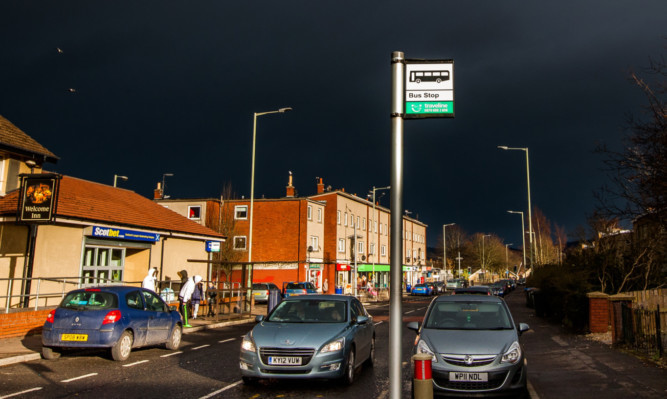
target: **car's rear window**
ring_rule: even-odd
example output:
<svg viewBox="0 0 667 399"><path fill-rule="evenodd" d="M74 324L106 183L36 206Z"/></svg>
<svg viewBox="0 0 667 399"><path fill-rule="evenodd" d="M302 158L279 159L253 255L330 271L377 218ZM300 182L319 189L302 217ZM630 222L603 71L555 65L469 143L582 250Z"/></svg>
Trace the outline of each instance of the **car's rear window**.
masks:
<svg viewBox="0 0 667 399"><path fill-rule="evenodd" d="M449 302L435 303L429 314L425 323L425 328L444 329L483 330L491 330L512 329L511 320L506 309L501 303L495 302L461 301Z"/></svg>
<svg viewBox="0 0 667 399"><path fill-rule="evenodd" d="M116 294L108 292L94 291L75 291L67 294L59 306L63 308L82 310L94 310L118 308L118 298Z"/></svg>

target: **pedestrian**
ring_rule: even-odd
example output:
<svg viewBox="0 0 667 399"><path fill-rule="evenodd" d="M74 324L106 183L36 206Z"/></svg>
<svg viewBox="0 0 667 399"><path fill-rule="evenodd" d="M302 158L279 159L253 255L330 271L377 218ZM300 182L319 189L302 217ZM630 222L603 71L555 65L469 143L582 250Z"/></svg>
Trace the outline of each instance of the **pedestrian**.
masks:
<svg viewBox="0 0 667 399"><path fill-rule="evenodd" d="M322 292L325 294L329 293L328 292L328 279L325 279L322 287Z"/></svg>
<svg viewBox="0 0 667 399"><path fill-rule="evenodd" d="M199 307L204 298L203 285L201 282L197 282L199 283L196 283L194 291L192 295L192 300L191 302L193 307L192 318L195 319L197 318Z"/></svg>
<svg viewBox="0 0 667 399"><path fill-rule="evenodd" d="M217 291L213 282L209 282L208 288L207 289L208 305L208 309L207 316L215 316L214 305L216 304L217 292Z"/></svg>
<svg viewBox="0 0 667 399"><path fill-rule="evenodd" d="M182 287L179 293L179 310L184 319L184 327L190 327L188 320L188 308L190 304L195 288L196 284L202 280L202 276L196 275L193 277L187 279L185 283Z"/></svg>
<svg viewBox="0 0 667 399"><path fill-rule="evenodd" d="M147 276L144 279L142 283L142 287L146 289L148 289L154 292L157 292L156 286L157 276L156 278L157 270L155 267L151 267L148 272Z"/></svg>

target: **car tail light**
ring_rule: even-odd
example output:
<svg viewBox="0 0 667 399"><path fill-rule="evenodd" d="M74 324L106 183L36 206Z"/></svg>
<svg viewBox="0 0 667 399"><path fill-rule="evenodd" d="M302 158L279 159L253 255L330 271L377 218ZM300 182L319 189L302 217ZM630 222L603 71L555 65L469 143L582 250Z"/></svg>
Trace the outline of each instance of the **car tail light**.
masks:
<svg viewBox="0 0 667 399"><path fill-rule="evenodd" d="M55 309L54 309L52 310L51 310L47 316L46 322L53 323L54 321Z"/></svg>
<svg viewBox="0 0 667 399"><path fill-rule="evenodd" d="M115 323L116 322L120 320L121 316L121 312L118 310L112 310L105 316L103 320L102 325Z"/></svg>

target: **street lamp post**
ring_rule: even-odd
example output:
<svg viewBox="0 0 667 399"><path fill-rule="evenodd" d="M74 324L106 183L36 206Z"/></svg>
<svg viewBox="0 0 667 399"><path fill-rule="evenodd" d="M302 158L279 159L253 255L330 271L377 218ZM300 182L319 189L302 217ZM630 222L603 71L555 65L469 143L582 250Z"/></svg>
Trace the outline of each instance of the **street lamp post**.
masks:
<svg viewBox="0 0 667 399"><path fill-rule="evenodd" d="M484 234L486 235L482 235L482 259L482 271L484 275L484 281L486 281L486 273L485 268L486 264L485 255L485 251L484 238L486 237L490 237L490 234Z"/></svg>
<svg viewBox="0 0 667 399"><path fill-rule="evenodd" d="M524 217L524 213L521 211L515 211L509 210L506 212L514 214L520 214L521 216L522 229L521 230L522 234L523 256L523 263L524 271L526 268L526 260L525 239L525 230Z"/></svg>
<svg viewBox="0 0 667 399"><path fill-rule="evenodd" d="M175 175L172 173L163 173L162 183L161 192L161 199L164 199L169 197L165 197L165 191L166 177L171 177Z"/></svg>
<svg viewBox="0 0 667 399"><path fill-rule="evenodd" d="M117 179L119 178L124 181L127 181L128 179L128 177L127 176L123 176L114 174L114 187L117 187Z"/></svg>
<svg viewBox="0 0 667 399"><path fill-rule="evenodd" d="M527 147L523 148L517 148L505 146L498 146L498 148L505 150L519 150L525 152L526 162L527 189L528 207L529 231L529 235L530 251L529 255L530 259L531 267L533 266L533 232L532 221L531 198L530 182L529 161L529 150Z"/></svg>
<svg viewBox="0 0 667 399"><path fill-rule="evenodd" d="M505 277L509 278L508 273L509 275L509 269L508 252L508 246L513 245L513 243L508 243L510 244L505 244L506 250L506 266L507 276Z"/></svg>
<svg viewBox="0 0 667 399"><path fill-rule="evenodd" d="M249 222L248 257L248 262L252 262L252 241L253 227L254 205L254 188L255 166L255 159L256 137L257 117L259 116L276 113L284 113L293 109L289 107L285 107L277 110L257 113L254 113L253 132L252 155L251 178L250 218Z"/></svg>
<svg viewBox="0 0 667 399"><path fill-rule="evenodd" d="M372 190L373 202L373 221L371 227L371 235L373 238L371 245L375 244L374 240L375 236L376 230L374 230L376 225L376 191L385 190L390 190L391 186L376 188L374 185ZM377 283L374 269L376 261L375 262L376 254L378 249L373 246L374 251L373 256L372 267L372 271L374 284Z"/></svg>
<svg viewBox="0 0 667 399"><path fill-rule="evenodd" d="M445 270L445 276L446 274L447 269L446 254L446 227L449 226L456 224L454 223L450 223L446 224L443 224L443 266Z"/></svg>

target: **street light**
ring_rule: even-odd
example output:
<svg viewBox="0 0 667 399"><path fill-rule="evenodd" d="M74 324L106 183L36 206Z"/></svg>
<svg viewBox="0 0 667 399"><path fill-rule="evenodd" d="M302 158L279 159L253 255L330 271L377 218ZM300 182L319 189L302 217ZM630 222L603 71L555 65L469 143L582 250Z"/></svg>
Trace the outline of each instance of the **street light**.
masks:
<svg viewBox="0 0 667 399"><path fill-rule="evenodd" d="M114 174L114 187L117 187L117 179L119 178L124 181L127 181L128 179L128 177L127 176L123 176Z"/></svg>
<svg viewBox="0 0 667 399"><path fill-rule="evenodd" d="M257 122L257 117L259 116L276 113L284 113L293 109L289 107L285 107L277 110L262 112L258 113L254 113L253 133L252 156L251 179L250 218L249 225L248 259L248 263L252 261L252 239L253 227L254 205L254 187L255 165L256 132Z"/></svg>
<svg viewBox="0 0 667 399"><path fill-rule="evenodd" d="M372 238L377 230L374 231L376 223L376 191L385 190L390 190L391 186L376 188L374 185L372 190L373 204L373 223L371 227ZM375 278L374 268L375 264L375 253L377 252L377 248L374 248L372 267L373 269L373 277ZM374 238L371 244L374 245Z"/></svg>
<svg viewBox="0 0 667 399"><path fill-rule="evenodd" d="M530 182L529 163L529 150L527 147L523 148L519 148L504 146L498 146L498 148L505 150L519 150L525 152L526 162L527 189L528 205L529 232L530 252L530 261L532 267L533 265L533 234L532 221L531 198Z"/></svg>
<svg viewBox="0 0 667 399"><path fill-rule="evenodd" d="M485 268L486 264L485 257L485 250L484 239L485 237L489 237L492 235L488 234L484 234L486 235L482 235L482 242L483 246L482 251L482 271L484 275L484 279L486 282L486 273Z"/></svg>
<svg viewBox="0 0 667 399"><path fill-rule="evenodd" d="M446 274L447 269L446 256L446 227L449 226L456 224L454 223L451 223L447 224L443 224L443 266L445 270L445 276Z"/></svg>
<svg viewBox="0 0 667 399"><path fill-rule="evenodd" d="M524 271L526 268L526 261L525 240L525 230L524 217L524 213L521 211L515 211L509 210L506 212L513 214L520 214L521 216L522 229L521 230L522 234L523 250L523 263Z"/></svg>
<svg viewBox="0 0 667 399"><path fill-rule="evenodd" d="M508 252L508 246L513 245L513 243L508 243L510 244L505 244L506 248L506 264L507 276L509 279L509 269Z"/></svg>
<svg viewBox="0 0 667 399"><path fill-rule="evenodd" d="M166 181L165 180L166 177L171 177L175 175L172 173L164 173L163 176L162 180L161 199L169 198L169 196L165 196Z"/></svg>

